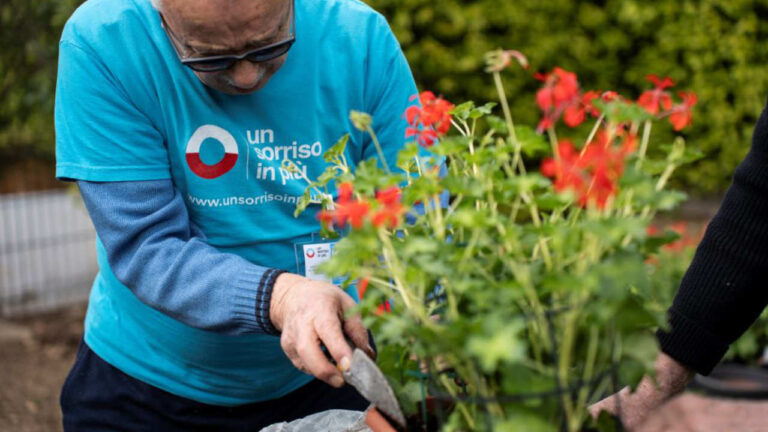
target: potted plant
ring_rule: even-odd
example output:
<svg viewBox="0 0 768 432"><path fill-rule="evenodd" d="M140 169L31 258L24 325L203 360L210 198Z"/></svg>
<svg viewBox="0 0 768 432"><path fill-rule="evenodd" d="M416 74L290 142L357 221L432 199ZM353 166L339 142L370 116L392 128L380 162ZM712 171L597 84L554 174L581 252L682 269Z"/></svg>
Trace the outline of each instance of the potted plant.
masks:
<svg viewBox="0 0 768 432"><path fill-rule="evenodd" d="M401 151L394 167L380 158L349 167L345 154L346 136L325 154L328 170L310 183L296 210L300 213L312 204L324 207L318 214L327 236L344 235L324 269L328 274L358 281L364 294L360 308L380 347L379 364L388 375L406 413L422 420L416 430L431 427L443 430L580 431L592 422L585 409L592 400L625 384L634 385L651 367L656 348L652 329L663 323L664 312L655 299L650 257L672 237L649 235L646 230L657 211L671 209L686 196L667 187L674 169L699 157L680 136L672 143L652 144L651 127L667 118L678 131L690 123L695 94L680 92L678 103L669 92L672 80L649 77L655 86L634 102L613 92L582 91L575 74L557 67L551 73L534 75L543 83L535 99L543 118L536 128L515 124L503 89L502 72L515 60L527 67L526 59L516 51L497 51L487 54L488 70L498 89L501 116L494 115L496 104L452 103L425 91L404 115L415 141ZM382 153L368 114L354 112L350 117L355 127L368 133L372 144ZM291 161L283 162L287 170L297 170ZM426 401L435 402L431 414Z"/></svg>

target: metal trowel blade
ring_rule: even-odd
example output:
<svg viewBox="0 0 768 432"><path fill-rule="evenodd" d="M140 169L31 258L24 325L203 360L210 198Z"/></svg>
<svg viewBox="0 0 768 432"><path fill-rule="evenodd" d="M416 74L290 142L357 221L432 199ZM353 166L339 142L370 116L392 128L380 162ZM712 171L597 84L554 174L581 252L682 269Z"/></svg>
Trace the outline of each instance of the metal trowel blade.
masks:
<svg viewBox="0 0 768 432"><path fill-rule="evenodd" d="M361 350L356 348L353 353L348 370L342 371L346 382L356 388L359 393L373 404L380 411L402 427L406 427L406 421L391 387L381 371L375 363Z"/></svg>

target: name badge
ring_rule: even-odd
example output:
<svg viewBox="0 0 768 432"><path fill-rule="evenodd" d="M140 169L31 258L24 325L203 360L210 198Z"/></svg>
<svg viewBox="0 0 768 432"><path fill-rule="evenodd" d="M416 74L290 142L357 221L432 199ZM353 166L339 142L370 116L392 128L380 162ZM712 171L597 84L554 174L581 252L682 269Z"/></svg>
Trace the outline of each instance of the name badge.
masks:
<svg viewBox="0 0 768 432"><path fill-rule="evenodd" d="M310 279L324 282L333 283L334 281L319 270L320 265L326 262L332 257L335 244L335 242L331 243L318 243L302 244L304 259L304 276Z"/></svg>
<svg viewBox="0 0 768 432"><path fill-rule="evenodd" d="M334 254L334 249L338 240L325 240L318 234L313 234L308 241L294 243L294 248L296 260L296 273L304 276L309 279L330 283L341 287L345 285L345 291L357 302L359 302L356 285L357 284L353 283L346 287L347 277L341 277L331 278L319 270L321 265L329 260Z"/></svg>

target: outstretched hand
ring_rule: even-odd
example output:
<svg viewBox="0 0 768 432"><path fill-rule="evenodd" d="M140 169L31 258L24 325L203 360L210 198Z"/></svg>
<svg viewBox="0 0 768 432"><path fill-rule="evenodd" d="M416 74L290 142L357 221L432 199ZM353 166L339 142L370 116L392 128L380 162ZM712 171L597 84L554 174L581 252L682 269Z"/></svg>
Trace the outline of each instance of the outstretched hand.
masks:
<svg viewBox="0 0 768 432"><path fill-rule="evenodd" d="M684 390L689 381L693 378L694 372L688 369L664 353L659 353L655 363L656 379L645 376L633 393L627 387L613 395L608 397L589 407L590 414L595 418L599 417L600 412L605 411L612 415L620 417L624 426L631 430L639 426L646 420L650 413L671 398Z"/></svg>

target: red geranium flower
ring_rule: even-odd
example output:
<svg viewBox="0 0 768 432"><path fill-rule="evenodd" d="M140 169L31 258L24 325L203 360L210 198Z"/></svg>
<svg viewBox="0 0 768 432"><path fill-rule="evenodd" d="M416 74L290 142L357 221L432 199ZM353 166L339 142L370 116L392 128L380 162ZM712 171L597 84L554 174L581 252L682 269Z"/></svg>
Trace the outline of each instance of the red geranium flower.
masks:
<svg viewBox="0 0 768 432"><path fill-rule="evenodd" d="M554 108L560 110L565 108L572 103L579 95L579 86L576 74L565 70L556 66L551 74L535 74L536 78L544 82L545 86L537 92L536 99L539 106L544 112Z"/></svg>
<svg viewBox="0 0 768 432"><path fill-rule="evenodd" d="M661 79L655 75L649 75L645 78L656 86L654 89L643 92L636 103L652 115L656 115L660 112L660 107L665 111L669 110L672 106L672 99L668 92L664 89L674 86L674 81L668 77Z"/></svg>
<svg viewBox="0 0 768 432"><path fill-rule="evenodd" d="M368 286L369 282L368 278L359 278L358 281L357 286L358 298L362 300L364 296Z"/></svg>
<svg viewBox="0 0 768 432"><path fill-rule="evenodd" d="M581 95L576 74L557 67L549 74L538 73L533 76L545 84L536 94L536 101L542 112L542 118L538 127L539 132L554 126L558 119L563 115L565 124L571 127L575 127L581 124L586 118L587 111L591 113L595 110L590 103L597 97L596 92L589 92Z"/></svg>
<svg viewBox="0 0 768 432"><path fill-rule="evenodd" d="M376 199L382 207L372 216L372 223L374 227L379 227L385 224L391 229L395 229L400 224L401 218L405 211L405 207L401 205L401 189L395 186L376 192Z"/></svg>
<svg viewBox="0 0 768 432"><path fill-rule="evenodd" d="M323 224L328 225L333 224L341 228L345 227L348 222L355 230L363 227L365 217L368 213L370 207L368 203L364 201L353 199L353 185L350 183L341 183L338 188L338 198L333 209L329 210L323 210L318 213L318 218Z"/></svg>
<svg viewBox="0 0 768 432"><path fill-rule="evenodd" d="M406 137L416 136L420 145L428 147L434 144L438 137L443 135L449 131L451 124L451 116L450 112L455 106L444 99L437 97L431 91L426 91L418 95L414 95L411 100L419 99L419 106L415 105L407 108L405 114L406 120L410 126L406 130Z"/></svg>
<svg viewBox="0 0 768 432"><path fill-rule="evenodd" d="M572 143L566 140L561 141L558 146L558 157L545 159L542 164L541 169L542 174L553 179L553 185L556 191L560 192L569 190L575 192L580 206L586 206L592 201L600 208L604 208L610 198L618 192L618 182L624 171L624 161L628 153L633 150L634 138L626 137L621 147L615 148L604 131L600 131L597 135L595 142L590 144L582 153L577 152Z"/></svg>
<svg viewBox="0 0 768 432"><path fill-rule="evenodd" d="M438 138L438 134L434 130L428 129L421 129L413 127L406 129L406 137L408 138L413 136L417 136L417 142L423 147L430 147L436 142Z"/></svg>
<svg viewBox="0 0 768 432"><path fill-rule="evenodd" d="M585 190L587 177L580 165L580 157L574 147L573 143L568 140L561 140L558 146L558 158L547 158L542 162L541 171L543 175L554 178L554 187L556 191L574 190L578 193Z"/></svg>
<svg viewBox="0 0 768 432"><path fill-rule="evenodd" d="M696 93L680 91L679 96L682 100L681 104L675 106L671 109L671 113L669 119L675 131L679 131L690 125L692 122L692 108L697 102L697 98Z"/></svg>
<svg viewBox="0 0 768 432"><path fill-rule="evenodd" d="M376 315L382 315L382 314L391 312L391 305L389 300L385 300L382 304L379 305Z"/></svg>

